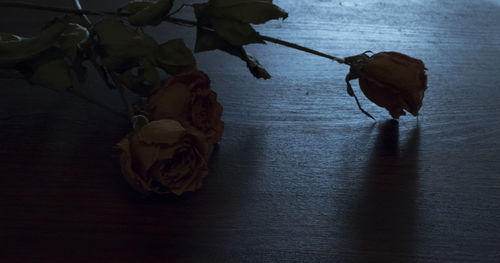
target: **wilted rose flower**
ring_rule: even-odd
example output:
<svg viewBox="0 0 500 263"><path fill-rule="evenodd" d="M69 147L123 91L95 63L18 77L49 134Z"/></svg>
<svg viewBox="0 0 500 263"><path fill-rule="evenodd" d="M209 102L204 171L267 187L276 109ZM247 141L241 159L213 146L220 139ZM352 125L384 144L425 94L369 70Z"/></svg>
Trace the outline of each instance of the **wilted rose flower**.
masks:
<svg viewBox="0 0 500 263"><path fill-rule="evenodd" d="M187 191L194 191L200 188L203 180L208 175L208 169L204 157L207 151L208 147L200 137L199 131L185 129L177 120L161 120L150 122L137 131L130 134L120 141L118 146L122 151L120 160L123 175L129 184L136 190L145 194L152 193L165 194L172 193L179 195Z"/></svg>
<svg viewBox="0 0 500 263"><path fill-rule="evenodd" d="M156 120L169 118L178 120L184 127L193 127L201 131L205 136L207 143L211 145L220 141L224 128L224 124L221 120L222 110L222 105L216 101L217 94L210 89L210 80L206 74L198 70L173 76L168 79L162 88L158 89L148 100L145 109L148 113L151 120Z"/></svg>
<svg viewBox="0 0 500 263"><path fill-rule="evenodd" d="M409 112L414 116L418 116L422 103L424 92L427 88L427 77L425 73L426 68L421 60L396 52L381 52L369 57L363 54L351 58L358 58L351 63L351 71L348 76L347 80L359 78L359 82L360 88L367 98L379 106L387 109L392 117L396 119L405 114L405 110Z"/></svg>

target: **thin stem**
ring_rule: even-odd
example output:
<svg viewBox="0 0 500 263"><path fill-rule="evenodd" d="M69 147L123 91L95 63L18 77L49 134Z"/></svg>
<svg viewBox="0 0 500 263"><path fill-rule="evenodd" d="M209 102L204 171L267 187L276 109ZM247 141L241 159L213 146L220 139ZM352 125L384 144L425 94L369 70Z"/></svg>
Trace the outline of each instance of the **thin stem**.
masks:
<svg viewBox="0 0 500 263"><path fill-rule="evenodd" d="M74 0L73 2L76 7L78 10L82 10L83 9L79 0ZM91 20L88 18L86 14L81 14L81 16L89 25L92 24Z"/></svg>
<svg viewBox="0 0 500 263"><path fill-rule="evenodd" d="M125 105L126 106L129 113L129 115L132 119L135 114L133 108L130 103L126 93L126 91L123 85L118 85L118 89L122 99Z"/></svg>
<svg viewBox="0 0 500 263"><path fill-rule="evenodd" d="M199 24L195 21L189 20L178 18L168 16L164 18L162 18L166 21L176 23L191 25L196 26Z"/></svg>
<svg viewBox="0 0 500 263"><path fill-rule="evenodd" d="M25 76L19 72L15 70L4 69L0 69L0 78L17 79L25 79Z"/></svg>
<svg viewBox="0 0 500 263"><path fill-rule="evenodd" d="M115 78L113 74L109 74L113 80L113 81L118 88L122 99L132 120L135 114L133 109L126 95L125 89L122 84L117 82L117 78ZM93 65L100 74L99 74L103 80L108 86L112 87L111 83L108 82L106 68L99 65L95 59L94 57L92 60ZM74 3L77 9L78 10L82 11L83 9L79 1L80 0L74 0ZM91 22L85 14L81 14L84 19L90 24L91 24Z"/></svg>
<svg viewBox="0 0 500 263"><path fill-rule="evenodd" d="M113 89L118 88L121 98L123 102L126 107L130 117L132 118L135 114L135 112L133 108L126 95L125 89L123 85L122 85L116 77L106 71L106 68L100 65L94 58L91 59L93 65L97 71L98 71L99 75L110 89ZM111 84L107 76L109 75L110 76L115 85Z"/></svg>
<svg viewBox="0 0 500 263"><path fill-rule="evenodd" d="M174 11L167 15L167 17L171 16L177 13L183 9L184 7L189 6L193 6L190 4L182 4L181 6Z"/></svg>
<svg viewBox="0 0 500 263"><path fill-rule="evenodd" d="M344 61L344 60L340 58L323 53L303 46L293 43L275 38L269 36L261 35L260 34L260 38L263 40L288 47L292 48L306 52L333 60L343 65ZM198 25L198 23L194 21L177 18L171 17L166 17L165 20L170 22L183 24L190 25Z"/></svg>
<svg viewBox="0 0 500 263"><path fill-rule="evenodd" d="M93 104L121 117L122 118L129 119L129 117L121 112L109 107L103 103L98 101L93 98L74 89L68 89L68 92L73 95L82 99Z"/></svg>
<svg viewBox="0 0 500 263"><path fill-rule="evenodd" d="M72 13L78 14L95 15L101 15L108 14L112 15L129 16L125 13L118 13L106 11L91 10L85 9L78 9L46 6L28 3L20 2L10 2L0 2L0 6L9 7L28 8L32 9L45 10L57 12ZM261 39L270 42L299 50L330 59L342 64L345 63L343 59L320 52L300 45L282 40L268 36L260 35ZM164 20L172 23L188 25L195 26L199 26L197 22L189 20L167 16ZM178 11L177 10L175 12L169 15L171 15Z"/></svg>
<svg viewBox="0 0 500 263"><path fill-rule="evenodd" d="M35 4L24 2L18 2L2 1L1 3L0 1L0 6L4 7L23 8L39 10L43 10L56 12L71 13L78 14L93 15L97 15L101 16L105 14L117 14L114 12L110 12L94 10L82 9L69 8L50 6L45 5Z"/></svg>
<svg viewBox="0 0 500 263"><path fill-rule="evenodd" d="M131 119L135 115L135 111L132 106L127 96L126 91L124 86L120 81L117 76L113 72L109 72L109 74L115 85L117 87L123 102L126 107L130 117Z"/></svg>
<svg viewBox="0 0 500 263"><path fill-rule="evenodd" d="M344 63L344 60L340 58L323 53L309 48L302 46L289 42L275 38L263 35L260 35L261 38L266 41L296 49L323 57L328 58L342 64Z"/></svg>

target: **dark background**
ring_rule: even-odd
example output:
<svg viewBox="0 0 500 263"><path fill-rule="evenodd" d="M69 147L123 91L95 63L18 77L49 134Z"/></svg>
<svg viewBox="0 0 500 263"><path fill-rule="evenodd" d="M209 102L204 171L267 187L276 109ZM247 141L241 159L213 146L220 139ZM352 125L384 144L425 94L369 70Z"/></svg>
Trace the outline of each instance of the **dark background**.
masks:
<svg viewBox="0 0 500 263"><path fill-rule="evenodd" d="M142 199L129 189L121 177L117 152L114 146L129 130L128 122L67 93L31 86L20 80L0 80L0 262L376 262L500 262L500 9L500 2L492 0L401 1L393 0L302 1L282 0L274 2L289 12L289 19L255 27L260 33L290 41L340 57L358 54L369 49L375 51L398 51L423 60L428 70L429 86L419 118L403 116L398 124L391 121L387 112L361 97L361 104L378 119L373 121L359 112L354 101L346 94L344 78L349 68L322 58L274 44L249 46L249 53L256 56L274 78L265 81L253 79L239 59L217 51L197 54L198 67L208 74L224 108L225 131L222 142L209 161L210 173L200 191L177 198ZM30 36L36 33L54 14L10 8L0 8L0 31ZM90 78L81 88L116 109L124 109L117 92L108 90L92 71ZM145 29L161 42L176 37L185 37L189 46L193 48L195 29L163 24L155 29ZM113 10L127 1L81 1L85 8ZM72 0L31 1L31 2L72 7ZM189 7L180 16L190 17Z"/></svg>

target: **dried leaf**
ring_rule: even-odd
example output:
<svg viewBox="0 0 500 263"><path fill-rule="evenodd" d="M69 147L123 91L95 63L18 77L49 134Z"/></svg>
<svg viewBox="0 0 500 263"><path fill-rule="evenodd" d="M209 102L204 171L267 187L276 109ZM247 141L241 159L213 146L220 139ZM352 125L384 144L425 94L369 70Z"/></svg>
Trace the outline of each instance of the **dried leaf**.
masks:
<svg viewBox="0 0 500 263"><path fill-rule="evenodd" d="M12 67L19 63L29 60L39 55L55 46L61 48L72 61L77 57L78 51L82 48L82 44L88 41L89 33L86 27L85 21L74 16L66 16L63 18L56 18L49 22L41 31L38 35L30 38L24 38L13 34L5 33L0 33L0 67ZM83 27L79 22L83 23Z"/></svg>
<svg viewBox="0 0 500 263"><path fill-rule="evenodd" d="M51 49L35 59L29 64L32 66L32 73L29 79L32 83L41 85L45 87L60 90L66 89L72 86L72 79L70 71L70 68L67 63L64 59L64 54L60 51L56 49Z"/></svg>
<svg viewBox="0 0 500 263"><path fill-rule="evenodd" d="M211 18L211 23L217 34L230 43L230 44L239 46L253 43L265 43L262 39L261 41L259 34L247 23L240 22L235 20L229 20L217 18Z"/></svg>
<svg viewBox="0 0 500 263"><path fill-rule="evenodd" d="M195 10L195 14L197 18L199 23L203 25L214 29L219 36L233 45L243 45L253 43L265 43L260 37L258 33L253 29L249 23L243 22L238 20L222 17L218 17L215 12L216 9L209 4L195 4L193 6Z"/></svg>
<svg viewBox="0 0 500 263"><path fill-rule="evenodd" d="M281 18L286 19L288 15L285 11L272 3L272 1L260 0L241 0L237 1L229 0L216 0L210 2L213 7L213 15L220 18L236 20L242 22L256 24L261 24L273 19L277 19Z"/></svg>
<svg viewBox="0 0 500 263"><path fill-rule="evenodd" d="M23 39L23 37L14 34L8 33L0 32L0 41L19 41Z"/></svg>
<svg viewBox="0 0 500 263"><path fill-rule="evenodd" d="M185 44L183 39L174 39L164 43L159 46L159 52L156 57L158 65L166 72L170 74L177 74L186 70L194 68L196 66L196 62L191 50L189 50Z"/></svg>
<svg viewBox="0 0 500 263"><path fill-rule="evenodd" d="M134 14L129 16L128 20L131 25L138 26L157 25L162 22L162 18L166 16L172 7L173 5L173 0L160 0L148 6Z"/></svg>
<svg viewBox="0 0 500 263"><path fill-rule="evenodd" d="M195 52L199 52L212 50L217 49L221 50L239 58L246 62L246 64L252 74L257 78L261 78L268 79L271 77L269 74L254 57L248 55L245 50L241 45L233 45L221 38L219 35L212 31L200 28L197 28L197 35L195 47Z"/></svg>
<svg viewBox="0 0 500 263"><path fill-rule="evenodd" d="M51 21L42 29L38 35L30 38L25 38L12 34L4 33L0 34L0 67L5 68L4 72L18 72L17 76L22 75L32 83L41 85L48 88L59 89L65 89L72 86L72 77L70 69L74 69L79 79L83 79L85 75L85 68L81 65L82 59L79 55L82 44L88 40L89 34L87 29L79 24L67 22L70 21L76 22L81 21L73 16L66 16L63 18L57 18ZM74 63L71 67L65 58L69 58Z"/></svg>
<svg viewBox="0 0 500 263"><path fill-rule="evenodd" d="M63 17L62 20L65 23L71 23L80 25L88 29L91 26L87 20L85 19L80 15L67 15Z"/></svg>
<svg viewBox="0 0 500 263"><path fill-rule="evenodd" d="M251 56L246 56L247 67L248 67L251 72L256 78L260 78L267 79L271 78L270 74L264 69L257 59Z"/></svg>
<svg viewBox="0 0 500 263"><path fill-rule="evenodd" d="M3 33L0 42L0 67L12 65L27 60L36 56L52 47L54 43L59 37L62 32L66 29L66 25L62 23L53 23L41 31L37 36L30 38L24 38L16 36L12 34Z"/></svg>
<svg viewBox="0 0 500 263"><path fill-rule="evenodd" d="M83 45L88 41L90 34L88 30L84 27L78 24L68 23L66 29L61 33L59 41L61 49L64 51L71 61L74 61L78 55L79 50L83 49Z"/></svg>
<svg viewBox="0 0 500 263"><path fill-rule="evenodd" d="M138 65L140 61L147 60L152 63L156 60L154 56L158 51L158 44L154 39L146 35L137 33L134 29L125 25L120 19L113 17L108 17L95 24L94 29L99 39L98 44L102 52L101 56L103 65L114 71L123 72L133 67Z"/></svg>
<svg viewBox="0 0 500 263"><path fill-rule="evenodd" d="M146 8L154 4L153 2L149 1L131 1L127 3L122 7L118 9L118 13L123 14L129 15L133 15Z"/></svg>
<svg viewBox="0 0 500 263"><path fill-rule="evenodd" d="M143 61L138 68L132 69L120 74L119 79L123 85L135 93L140 95L147 96L154 90L158 89L160 86L160 76L155 66L150 63L146 61ZM138 71L135 74L134 71Z"/></svg>

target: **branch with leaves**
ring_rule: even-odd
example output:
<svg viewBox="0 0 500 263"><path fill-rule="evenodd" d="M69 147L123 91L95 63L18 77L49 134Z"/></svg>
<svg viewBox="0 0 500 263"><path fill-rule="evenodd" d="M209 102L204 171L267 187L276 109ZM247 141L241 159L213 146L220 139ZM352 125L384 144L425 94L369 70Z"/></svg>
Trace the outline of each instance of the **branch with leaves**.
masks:
<svg viewBox="0 0 500 263"><path fill-rule="evenodd" d="M32 84L58 90L65 90L101 107L119 114L94 98L89 97L75 87L86 79L88 63L96 68L104 82L110 89L117 89L124 102L133 125L133 131L118 144L122 152L121 162L123 174L132 187L142 193L169 193L180 194L198 189L203 178L208 174L205 159L209 148L220 140L223 131L222 106L217 102L215 92L211 91L209 77L197 69L195 56L182 39L173 39L160 43L142 31L143 27L158 26L163 22L196 27L195 53L212 50L221 50L239 58L244 61L251 74L257 78L270 79L270 75L255 57L248 54L244 45L269 42L317 55L351 67L346 79L348 94L354 98L360 110L369 117L374 118L362 108L350 84L351 80L358 79L362 92L374 103L387 109L393 118L397 119L407 111L416 116L422 104L423 94L427 87L426 69L422 61L396 52L382 52L369 56L369 52L344 58L340 58L289 42L260 34L251 26L264 23L274 19L286 19L288 14L269 0L209 0L205 3L183 4L174 10L174 0L142 1L132 1L114 11L88 10L83 8L78 0L74 0L76 8L66 8L19 2L0 2L1 7L36 9L67 14L48 22L35 37L26 38L10 33L0 33L0 77L24 78ZM175 16L183 7L192 7L196 21L186 20ZM128 90L145 98L145 102L133 105L128 101ZM165 82L161 78L161 71L171 76ZM94 23L87 16L98 17Z"/></svg>

